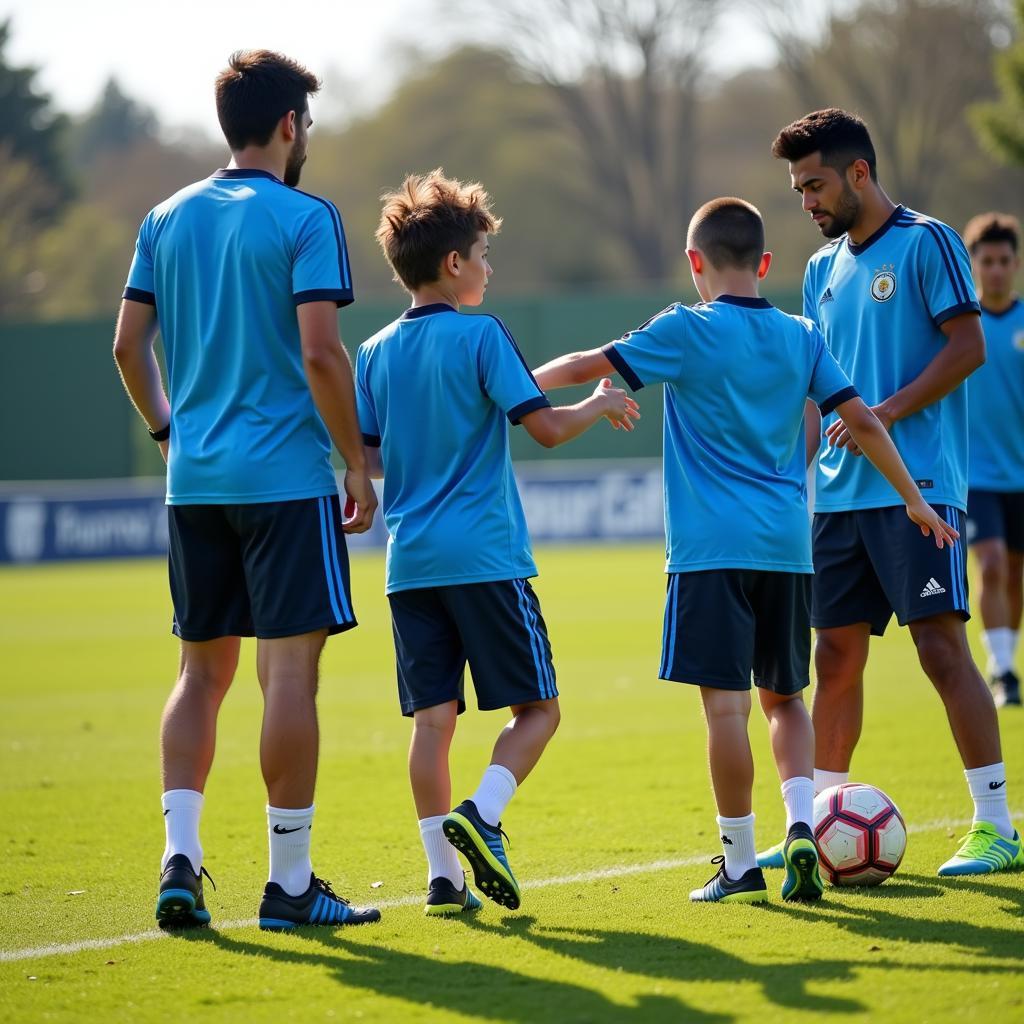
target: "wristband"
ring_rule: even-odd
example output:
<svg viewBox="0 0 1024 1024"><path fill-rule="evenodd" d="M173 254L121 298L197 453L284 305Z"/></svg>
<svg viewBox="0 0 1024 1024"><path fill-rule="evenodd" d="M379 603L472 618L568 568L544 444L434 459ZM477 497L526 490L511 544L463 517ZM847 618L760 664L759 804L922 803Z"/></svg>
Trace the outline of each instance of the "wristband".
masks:
<svg viewBox="0 0 1024 1024"><path fill-rule="evenodd" d="M162 442L168 440L170 435L170 422L165 427L157 431L148 430L148 432L150 437L156 442Z"/></svg>

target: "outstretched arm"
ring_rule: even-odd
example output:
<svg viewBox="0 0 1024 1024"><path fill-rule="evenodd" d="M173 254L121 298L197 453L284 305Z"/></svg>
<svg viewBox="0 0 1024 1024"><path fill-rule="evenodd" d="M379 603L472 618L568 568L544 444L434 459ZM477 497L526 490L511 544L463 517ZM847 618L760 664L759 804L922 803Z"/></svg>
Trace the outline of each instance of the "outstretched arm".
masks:
<svg viewBox="0 0 1024 1024"><path fill-rule="evenodd" d="M575 385L584 384L610 375L617 371L602 349L571 353L556 358L533 372L540 387L545 391Z"/></svg>
<svg viewBox="0 0 1024 1024"><path fill-rule="evenodd" d="M838 405L837 409L853 440L899 494L907 506L907 514L921 529L923 536L934 535L936 544L940 549L946 544L952 545L959 536L925 500L910 474L883 424L862 399L856 397Z"/></svg>
<svg viewBox="0 0 1024 1024"><path fill-rule="evenodd" d="M636 403L622 389L614 388L609 378L602 381L591 396L576 405L538 409L523 416L521 422L527 431L538 443L548 448L556 447L580 435L602 418L608 418L616 428L633 429L632 420L640 418Z"/></svg>

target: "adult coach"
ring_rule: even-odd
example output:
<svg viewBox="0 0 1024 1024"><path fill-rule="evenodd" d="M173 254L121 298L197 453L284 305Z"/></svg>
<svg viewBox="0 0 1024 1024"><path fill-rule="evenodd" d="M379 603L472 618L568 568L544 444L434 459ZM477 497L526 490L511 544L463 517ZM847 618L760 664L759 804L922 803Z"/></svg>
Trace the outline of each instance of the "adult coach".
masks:
<svg viewBox="0 0 1024 1024"><path fill-rule="evenodd" d="M864 122L843 110L816 110L783 129L773 143L773 155L789 162L792 185L827 242L809 261L804 279L804 314L818 324L838 362L887 428L926 499L963 535L967 490L966 377L985 360L985 344L966 251L960 237L944 224L892 202L878 183L874 148ZM943 700L974 802L974 823L955 855L938 869L941 875L979 874L1024 865L1024 853L1009 816L998 723L992 698L971 657L964 623L969 618L963 541L940 550L908 520L895 491L859 452L840 418L830 416L818 460L813 540L812 624L817 630L815 657L817 684L813 712L816 740L815 784L817 790L848 781L851 758L862 727L863 679L871 635L881 635L893 614L910 629L922 667ZM817 411L808 407L808 423L816 444L821 437Z"/></svg>
<svg viewBox="0 0 1024 1024"><path fill-rule="evenodd" d="M233 156L229 166L180 191L153 209L141 226L118 321L113 351L127 391L168 461L169 562L175 633L181 640L180 671L162 718L161 747L166 837L156 915L162 926L206 925L199 826L204 787L213 760L217 712L236 671L241 636L257 636L257 671L265 702L259 757L268 793L269 877L259 911L261 927L356 923L379 919L378 911L352 908L311 871L310 840L319 737L315 703L318 659L327 636L354 627L344 534L368 530L377 503L365 467L350 364L338 337L337 308L354 300L341 220L331 202L295 190L306 155L310 96L320 88L314 75L287 57L263 50L235 53L216 81L216 111ZM329 453L332 439L345 460L350 519L344 521ZM153 348L157 327L162 335L168 372L168 402Z"/></svg>
<svg viewBox="0 0 1024 1024"><path fill-rule="evenodd" d="M981 636L988 655L988 673L997 705L1021 705L1020 687L1014 664L1024 601L1024 430L1024 307L1014 290L1014 278L1020 267L1020 226L1016 218L1001 213L984 213L973 218L966 226L964 240L971 255L988 354L987 364L968 379L968 396L970 456L968 474L968 539L981 569L980 609L984 628Z"/></svg>

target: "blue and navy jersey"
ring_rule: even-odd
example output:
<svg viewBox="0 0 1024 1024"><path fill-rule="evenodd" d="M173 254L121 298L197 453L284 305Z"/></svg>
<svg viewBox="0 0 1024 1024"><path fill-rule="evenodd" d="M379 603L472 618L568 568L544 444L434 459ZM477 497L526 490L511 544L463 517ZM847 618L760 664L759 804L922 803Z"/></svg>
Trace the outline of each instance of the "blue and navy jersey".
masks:
<svg viewBox="0 0 1024 1024"><path fill-rule="evenodd" d="M1007 492L1024 492L1024 304L1017 298L1011 307L1001 313L994 313L982 307L982 321L986 342L987 362L968 378L969 442L969 486L974 489Z"/></svg>
<svg viewBox="0 0 1024 1024"><path fill-rule="evenodd" d="M817 328L806 319L785 314L763 299L720 296L716 301L691 307L675 304L603 350L631 389L664 382L664 470L667 573L729 568L812 573L805 466L804 413L808 396L826 412L857 394L828 350Z"/></svg>
<svg viewBox="0 0 1024 1024"><path fill-rule="evenodd" d="M387 593L409 589L532 577L536 575L527 526L510 459L507 427L525 415L550 404L529 370L511 334L496 316L461 314L443 303L413 308L359 347L356 370L358 412L365 443L380 448L384 474L382 509L389 532L386 579Z"/></svg>
<svg viewBox="0 0 1024 1024"><path fill-rule="evenodd" d="M827 244L811 257L805 273L803 293L804 314L819 326L832 353L869 406L878 404L916 378L947 343L940 326L953 317L978 311L968 253L958 234L941 222L898 206L883 226L860 245L844 236ZM967 389L962 384L941 400L894 424L891 437L928 502L966 508L967 472ZM903 504L897 492L866 458L853 455L848 449L830 448L824 438L817 465L815 511L826 512L885 507Z"/></svg>
<svg viewBox="0 0 1024 1024"><path fill-rule="evenodd" d="M313 402L303 369L296 306L311 301L333 301L340 307L353 301L352 283L341 218L331 202L288 187L271 174L259 170L226 169L182 190L149 212L141 227L123 298L155 305L166 357L171 418L168 504L226 504L268 502L322 496L338 491L330 461L330 438Z"/></svg>

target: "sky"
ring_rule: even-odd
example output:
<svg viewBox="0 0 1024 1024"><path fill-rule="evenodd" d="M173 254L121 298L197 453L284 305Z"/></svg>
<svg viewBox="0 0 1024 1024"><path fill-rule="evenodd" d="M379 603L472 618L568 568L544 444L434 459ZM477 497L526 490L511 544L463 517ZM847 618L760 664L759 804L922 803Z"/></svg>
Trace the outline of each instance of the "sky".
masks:
<svg viewBox="0 0 1024 1024"><path fill-rule="evenodd" d="M91 106L106 80L114 74L128 95L153 107L166 128L198 128L212 137L220 137L212 100L212 81L234 49L266 47L285 52L314 70L325 82L313 108L314 118L332 120L344 114L347 105L362 109L383 99L401 75L402 60L394 55L403 46L442 51L454 37L486 35L486 2L479 3L480 20L439 21L429 0L302 0L291 5L281 0L175 0L0 0L0 22L10 16L14 27L7 55L15 63L40 67L39 83L54 96L58 109L77 114ZM711 68L723 72L770 61L770 45L740 13L725 17L717 33L721 44L711 47Z"/></svg>

